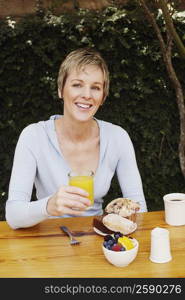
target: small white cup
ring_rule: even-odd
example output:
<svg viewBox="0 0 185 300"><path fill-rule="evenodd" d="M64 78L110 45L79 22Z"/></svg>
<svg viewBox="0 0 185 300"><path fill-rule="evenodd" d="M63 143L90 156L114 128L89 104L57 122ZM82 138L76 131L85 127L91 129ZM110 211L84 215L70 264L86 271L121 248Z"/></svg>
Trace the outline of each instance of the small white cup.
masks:
<svg viewBox="0 0 185 300"><path fill-rule="evenodd" d="M158 227L155 227L151 232L151 243L150 256L149 258L152 262L157 263L164 263L169 262L172 258L170 248L170 246L169 231L166 229Z"/></svg>
<svg viewBox="0 0 185 300"><path fill-rule="evenodd" d="M163 199L164 201L165 215L165 219L166 223L170 225L175 226L185 225L185 194L181 193L170 193L172 194L168 194L164 195Z"/></svg>

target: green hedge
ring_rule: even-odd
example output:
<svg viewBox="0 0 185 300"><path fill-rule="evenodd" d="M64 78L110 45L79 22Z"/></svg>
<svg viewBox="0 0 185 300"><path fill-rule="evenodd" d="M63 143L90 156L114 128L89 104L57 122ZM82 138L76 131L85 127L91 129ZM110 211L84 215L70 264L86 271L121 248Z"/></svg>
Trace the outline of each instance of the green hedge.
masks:
<svg viewBox="0 0 185 300"><path fill-rule="evenodd" d="M101 52L108 64L111 76L111 87L110 94L105 103L95 117L120 125L127 130L131 137L135 147L137 159L143 182L146 199L149 210L163 209L162 195L166 193L173 192L185 192L184 180L180 170L178 157L179 117L174 92L167 76L165 67L162 60L158 43L152 29L146 21L136 19L113 7L109 7L101 12L92 12L81 10L72 14L64 14L58 17L48 14L27 17L15 24L9 19L0 23L0 131L0 211L1 219L4 219L4 205L7 198L8 187L16 142L22 129L30 123L48 119L51 114L60 114L62 110L57 94L56 79L60 63L68 52L81 46L92 46ZM110 190L105 199L105 203L121 194L115 177ZM179 77L184 85L183 65L174 49L174 63ZM182 36L185 31L185 23L176 20L176 28ZM161 27L162 20L158 20Z"/></svg>

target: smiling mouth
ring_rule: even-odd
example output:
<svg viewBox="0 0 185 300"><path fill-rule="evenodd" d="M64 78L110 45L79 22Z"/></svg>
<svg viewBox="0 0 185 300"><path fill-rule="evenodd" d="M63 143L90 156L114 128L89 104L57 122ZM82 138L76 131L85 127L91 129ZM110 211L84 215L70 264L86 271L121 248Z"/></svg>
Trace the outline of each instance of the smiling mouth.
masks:
<svg viewBox="0 0 185 300"><path fill-rule="evenodd" d="M77 103L75 103L76 106L81 109L86 110L90 109L92 106L91 104Z"/></svg>

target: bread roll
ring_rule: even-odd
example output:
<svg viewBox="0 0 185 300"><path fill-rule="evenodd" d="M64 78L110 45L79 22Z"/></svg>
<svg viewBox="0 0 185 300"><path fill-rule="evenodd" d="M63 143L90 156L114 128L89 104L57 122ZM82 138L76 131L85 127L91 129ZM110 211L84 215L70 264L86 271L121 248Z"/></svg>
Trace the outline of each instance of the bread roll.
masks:
<svg viewBox="0 0 185 300"><path fill-rule="evenodd" d="M125 235L130 233L134 231L136 226L134 222L117 214L111 213L103 217L102 221L105 226L110 230L117 232L120 232Z"/></svg>

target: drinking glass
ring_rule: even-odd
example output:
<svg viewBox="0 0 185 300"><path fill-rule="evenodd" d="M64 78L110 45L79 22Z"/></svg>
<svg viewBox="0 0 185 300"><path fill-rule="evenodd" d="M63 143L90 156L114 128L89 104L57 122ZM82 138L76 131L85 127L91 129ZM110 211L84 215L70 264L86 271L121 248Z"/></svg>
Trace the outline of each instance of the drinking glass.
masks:
<svg viewBox="0 0 185 300"><path fill-rule="evenodd" d="M73 171L68 174L69 180L69 185L71 186L75 186L83 189L88 192L89 195L88 198L91 202L91 206L95 205L94 204L94 175L93 171L81 171L75 172Z"/></svg>

